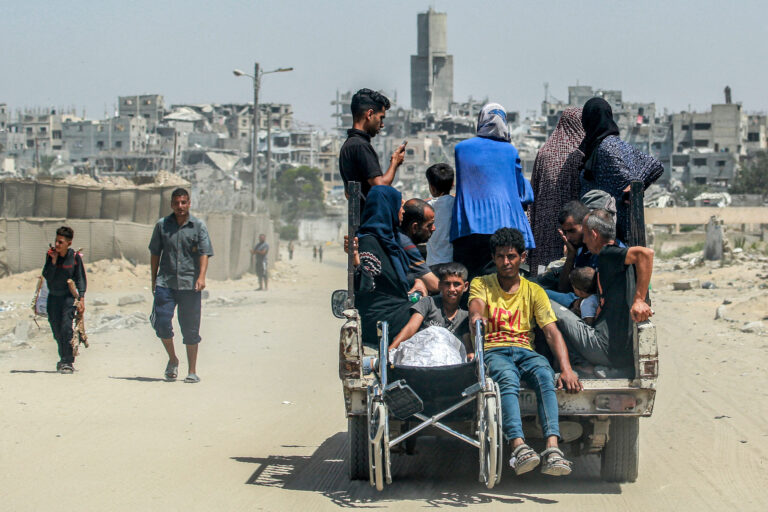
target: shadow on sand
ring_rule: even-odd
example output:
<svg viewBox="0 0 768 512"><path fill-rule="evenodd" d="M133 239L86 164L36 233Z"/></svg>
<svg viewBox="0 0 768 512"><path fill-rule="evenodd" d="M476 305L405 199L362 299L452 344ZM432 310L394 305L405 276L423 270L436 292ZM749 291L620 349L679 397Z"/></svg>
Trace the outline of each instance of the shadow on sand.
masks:
<svg viewBox="0 0 768 512"><path fill-rule="evenodd" d="M600 481L600 460L596 456L576 458L574 474L562 478L548 477L535 471L516 478L509 469L505 470L501 483L489 491L478 480L478 451L462 442L444 438L425 437L418 440L416 455L393 454L392 463L393 483L379 493L366 481L350 481L346 461L348 446L345 432L339 432L329 438L310 456L233 457L235 461L257 465L255 470L245 484L320 493L339 506L349 508L379 508L396 501L407 500L423 501L426 506L448 506L461 507L489 503L512 504L531 502L543 505L559 503L552 496L562 494L620 494L620 485Z"/></svg>
<svg viewBox="0 0 768 512"><path fill-rule="evenodd" d="M137 376L133 377L119 377L111 376L108 378L112 379L132 381L143 382L175 382L173 381L167 381L162 378L157 378Z"/></svg>
<svg viewBox="0 0 768 512"><path fill-rule="evenodd" d="M39 374L37 373L46 374L55 374L59 373L58 371L54 370L10 370L9 374L10 373L15 374L13 373L28 374Z"/></svg>

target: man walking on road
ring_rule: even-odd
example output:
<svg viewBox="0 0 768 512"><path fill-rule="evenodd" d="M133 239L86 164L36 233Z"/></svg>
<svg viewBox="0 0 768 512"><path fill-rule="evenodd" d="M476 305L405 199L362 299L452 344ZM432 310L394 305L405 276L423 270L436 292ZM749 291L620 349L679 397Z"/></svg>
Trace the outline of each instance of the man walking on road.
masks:
<svg viewBox="0 0 768 512"><path fill-rule="evenodd" d="M256 272L259 282L259 287L257 290L268 290L268 261L267 256L269 249L269 244L267 243L265 234L259 234L259 242L251 252L255 256L256 264Z"/></svg>
<svg viewBox="0 0 768 512"><path fill-rule="evenodd" d="M171 381L177 378L179 361L174 348L172 323L174 311L178 306L179 322L187 354L189 371L185 382L196 383L201 380L196 372L198 345L201 340L199 333L201 310L201 293L204 288L209 257L214 255L207 228L203 221L189 214L190 202L189 192L181 187L172 192L171 205L173 213L161 219L156 223L149 246L151 257L151 276L154 299L151 322L169 357L165 373L165 379Z"/></svg>
<svg viewBox="0 0 768 512"><path fill-rule="evenodd" d="M322 243L318 248L318 252L319 262L322 263L323 259L323 248Z"/></svg>

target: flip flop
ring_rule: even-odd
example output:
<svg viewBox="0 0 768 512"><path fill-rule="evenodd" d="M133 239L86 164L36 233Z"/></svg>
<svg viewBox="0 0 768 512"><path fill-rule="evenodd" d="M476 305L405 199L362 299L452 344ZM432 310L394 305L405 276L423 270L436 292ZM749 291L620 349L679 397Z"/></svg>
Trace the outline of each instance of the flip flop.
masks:
<svg viewBox="0 0 768 512"><path fill-rule="evenodd" d="M200 378L200 377L193 373L191 373L185 378L184 382L189 383L199 383L201 379Z"/></svg>
<svg viewBox="0 0 768 512"><path fill-rule="evenodd" d="M165 374L165 379L168 381L175 381L178 375L178 364L174 365L170 362L166 365Z"/></svg>

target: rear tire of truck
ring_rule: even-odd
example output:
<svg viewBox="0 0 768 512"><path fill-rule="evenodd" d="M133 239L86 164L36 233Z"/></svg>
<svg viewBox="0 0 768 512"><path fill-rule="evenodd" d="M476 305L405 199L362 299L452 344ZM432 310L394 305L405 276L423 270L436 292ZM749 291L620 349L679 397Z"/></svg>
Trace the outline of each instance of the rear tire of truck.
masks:
<svg viewBox="0 0 768 512"><path fill-rule="evenodd" d="M351 480L369 480L368 452L368 429L366 416L349 416L348 421L349 465L349 474Z"/></svg>
<svg viewBox="0 0 768 512"><path fill-rule="evenodd" d="M601 461L601 476L604 481L622 483L635 481L638 475L639 457L639 417L616 417L611 419L609 431L609 439L602 452Z"/></svg>

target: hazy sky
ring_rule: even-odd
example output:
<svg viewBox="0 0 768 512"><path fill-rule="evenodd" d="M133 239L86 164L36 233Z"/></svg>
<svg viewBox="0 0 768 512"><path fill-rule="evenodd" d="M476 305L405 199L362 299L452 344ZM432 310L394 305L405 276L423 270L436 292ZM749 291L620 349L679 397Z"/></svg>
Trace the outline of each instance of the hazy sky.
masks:
<svg viewBox="0 0 768 512"><path fill-rule="evenodd" d="M36 106L76 106L79 114L86 107L88 117L99 118L116 103L117 95L161 93L168 103L247 102L253 98L249 79L233 77L231 70L236 67L251 72L256 60L266 69L293 65L294 72L265 76L260 101L293 103L295 118L322 126L333 126L330 103L337 91L367 87L397 92L399 105L410 105L410 55L416 53L416 14L431 6L448 13L448 49L454 56L454 100L487 97L523 114L540 106L544 82L549 82L551 95L567 100L567 86L578 83L623 90L626 101L656 101L658 108L702 110L723 100L724 85L731 85L734 101L742 102L747 111L768 111L768 44L765 39L768 8L766 0L724 2L704 0L624 1L447 1L266 1L142 0L124 1L0 0L0 100L13 109Z"/></svg>

